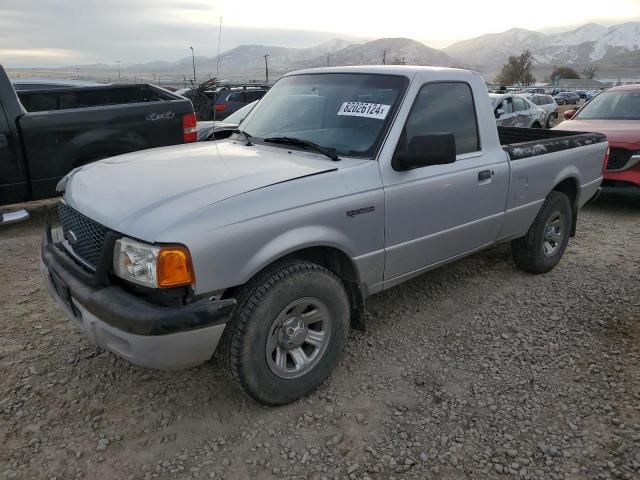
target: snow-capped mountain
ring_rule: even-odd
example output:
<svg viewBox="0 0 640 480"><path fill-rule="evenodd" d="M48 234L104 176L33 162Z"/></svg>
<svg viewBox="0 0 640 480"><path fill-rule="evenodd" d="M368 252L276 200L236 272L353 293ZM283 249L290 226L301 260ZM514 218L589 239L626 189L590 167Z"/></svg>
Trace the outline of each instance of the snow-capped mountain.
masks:
<svg viewBox="0 0 640 480"><path fill-rule="evenodd" d="M497 72L510 55L516 55L527 49L531 50L538 64L563 64L584 65L589 63L640 49L640 22L630 22L607 28L601 25L591 23L566 32L549 35L523 29L513 29L500 33L488 34L454 44L444 49L449 55L485 72Z"/></svg>
<svg viewBox="0 0 640 480"><path fill-rule="evenodd" d="M528 49L535 53L540 49L552 44L551 38L541 33L519 28L514 28L504 32L487 34L467 40L456 43L444 49L445 53L467 65L483 70L495 68L501 66L510 55L518 55L524 50Z"/></svg>
<svg viewBox="0 0 640 480"><path fill-rule="evenodd" d="M611 27L605 34L595 41L591 55L591 60L597 60L612 54L618 54L630 51L640 50L640 22L630 22Z"/></svg>
<svg viewBox="0 0 640 480"><path fill-rule="evenodd" d="M352 44L330 55L329 60L331 65L362 65L381 64L384 58L387 64L399 64L403 62L415 65L446 66L455 66L455 61L441 50L434 49L414 40L406 38L383 38L360 44ZM313 67L326 65L326 56L303 62L296 67Z"/></svg>
<svg viewBox="0 0 640 480"><path fill-rule="evenodd" d="M587 42L594 42L598 40L610 30L607 27L593 23L588 23L576 29L561 33L549 36L551 42L557 45L572 46L581 44Z"/></svg>

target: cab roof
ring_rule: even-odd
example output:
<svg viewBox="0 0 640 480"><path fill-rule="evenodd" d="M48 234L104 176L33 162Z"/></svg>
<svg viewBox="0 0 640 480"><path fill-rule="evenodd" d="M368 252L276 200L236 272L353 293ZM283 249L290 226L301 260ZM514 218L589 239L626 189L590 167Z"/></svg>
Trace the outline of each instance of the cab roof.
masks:
<svg viewBox="0 0 640 480"><path fill-rule="evenodd" d="M426 71L437 72L449 71L456 72L464 72L475 75L481 75L476 71L445 67L422 66L412 65L365 65L363 66L348 66L326 67L312 68L294 71L284 76L303 74L318 73L358 73L381 74L394 74L399 75L412 76L417 73Z"/></svg>

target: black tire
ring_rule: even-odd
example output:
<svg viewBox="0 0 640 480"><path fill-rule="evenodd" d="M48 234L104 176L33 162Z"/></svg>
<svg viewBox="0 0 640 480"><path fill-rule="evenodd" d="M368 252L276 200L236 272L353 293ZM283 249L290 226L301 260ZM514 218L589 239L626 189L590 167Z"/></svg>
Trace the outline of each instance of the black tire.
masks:
<svg viewBox="0 0 640 480"><path fill-rule="evenodd" d="M511 242L512 255L516 265L523 270L533 273L539 274L548 272L556 266L562 257L568 243L573 221L572 209L568 196L561 192L552 191L546 199L526 235ZM555 221L559 216L562 222L561 229L561 239L554 241L545 237L550 223Z"/></svg>
<svg viewBox="0 0 640 480"><path fill-rule="evenodd" d="M547 129L551 129L552 128L556 125L557 121L557 115L556 113L552 113L547 119L546 126ZM551 124L551 122L553 119L553 124Z"/></svg>
<svg viewBox="0 0 640 480"><path fill-rule="evenodd" d="M256 401L269 405L283 405L294 401L312 392L327 379L340 358L348 337L350 321L350 307L347 293L342 282L334 273L323 267L307 261L295 260L274 265L249 282L239 295L237 307L226 327L218 349L218 354L227 373ZM322 354L310 370L296 378L280 378L267 361L267 340L273 336L275 322L291 303L307 297L322 302L330 315L331 328Z"/></svg>
<svg viewBox="0 0 640 480"><path fill-rule="evenodd" d="M541 128L541 126L539 122L536 122L532 124L531 128Z"/></svg>

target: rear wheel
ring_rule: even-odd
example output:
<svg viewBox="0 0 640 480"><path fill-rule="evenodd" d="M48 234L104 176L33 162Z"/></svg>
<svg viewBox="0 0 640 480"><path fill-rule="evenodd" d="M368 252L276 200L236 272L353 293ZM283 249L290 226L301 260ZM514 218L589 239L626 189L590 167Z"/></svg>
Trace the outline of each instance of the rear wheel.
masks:
<svg viewBox="0 0 640 480"><path fill-rule="evenodd" d="M539 122L536 122L532 124L531 128L541 128L541 126Z"/></svg>
<svg viewBox="0 0 640 480"><path fill-rule="evenodd" d="M231 320L227 325L220 346L219 355L227 371L251 397L264 404L275 405L290 403L312 392L327 378L339 359L347 339L349 327L349 300L343 284L335 274L323 267L306 261L291 261L273 267L264 272L246 286L240 296L237 308Z"/></svg>
<svg viewBox="0 0 640 480"><path fill-rule="evenodd" d="M553 113L549 115L549 116L546 123L546 127L549 129L553 128L556 124L557 118L557 114L555 113Z"/></svg>
<svg viewBox="0 0 640 480"><path fill-rule="evenodd" d="M569 199L564 193L553 191L548 196L526 235L511 242L512 254L516 265L524 270L534 273L545 273L553 269L558 263L563 255L567 245L572 227L573 218L571 205Z"/></svg>

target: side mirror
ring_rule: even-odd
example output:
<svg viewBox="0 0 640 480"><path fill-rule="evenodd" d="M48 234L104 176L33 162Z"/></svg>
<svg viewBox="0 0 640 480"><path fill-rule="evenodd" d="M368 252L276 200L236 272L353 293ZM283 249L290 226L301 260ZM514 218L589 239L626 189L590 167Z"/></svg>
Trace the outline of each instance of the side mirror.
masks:
<svg viewBox="0 0 640 480"><path fill-rule="evenodd" d="M427 135L413 137L407 147L401 150L397 150L392 160L392 167L399 172L432 165L446 164L455 163L456 155L455 135L451 132L444 132L442 133L434 133Z"/></svg>
<svg viewBox="0 0 640 480"><path fill-rule="evenodd" d="M577 110L573 109L564 112L564 119L566 120L572 120L577 112Z"/></svg>
<svg viewBox="0 0 640 480"><path fill-rule="evenodd" d="M495 110L495 118L499 118L503 115L505 114L505 110L501 108L499 108Z"/></svg>

